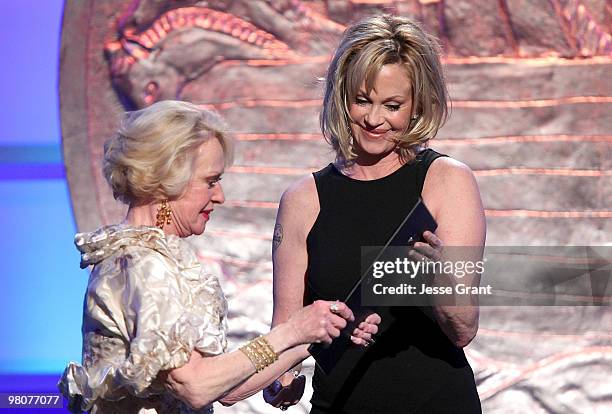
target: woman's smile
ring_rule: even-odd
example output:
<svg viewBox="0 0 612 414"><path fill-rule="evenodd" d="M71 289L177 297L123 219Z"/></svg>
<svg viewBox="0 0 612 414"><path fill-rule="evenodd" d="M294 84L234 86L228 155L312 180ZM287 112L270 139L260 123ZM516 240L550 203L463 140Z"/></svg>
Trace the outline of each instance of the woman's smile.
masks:
<svg viewBox="0 0 612 414"><path fill-rule="evenodd" d="M207 209L209 210L204 210L201 212L201 216L203 217L205 221L208 221L210 218L210 214L212 213L213 209Z"/></svg>
<svg viewBox="0 0 612 414"><path fill-rule="evenodd" d="M389 130L379 129L369 129L360 125L362 132L365 136L367 138L374 139L378 139L382 138L386 135Z"/></svg>

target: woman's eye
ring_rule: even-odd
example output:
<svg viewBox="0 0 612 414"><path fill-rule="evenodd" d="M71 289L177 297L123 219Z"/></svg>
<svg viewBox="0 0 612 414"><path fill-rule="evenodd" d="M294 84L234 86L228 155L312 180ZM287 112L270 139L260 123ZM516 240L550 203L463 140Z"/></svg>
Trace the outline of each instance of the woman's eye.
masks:
<svg viewBox="0 0 612 414"><path fill-rule="evenodd" d="M221 178L217 178L219 179L209 180L208 183L208 187L212 189L212 187L213 189L220 180L221 182Z"/></svg>
<svg viewBox="0 0 612 414"><path fill-rule="evenodd" d="M367 99L361 98L356 98L356 104L359 105L365 105L369 103Z"/></svg>
<svg viewBox="0 0 612 414"><path fill-rule="evenodd" d="M387 109L393 112L398 111L400 109L400 105L396 105L398 104L394 105L386 105Z"/></svg>

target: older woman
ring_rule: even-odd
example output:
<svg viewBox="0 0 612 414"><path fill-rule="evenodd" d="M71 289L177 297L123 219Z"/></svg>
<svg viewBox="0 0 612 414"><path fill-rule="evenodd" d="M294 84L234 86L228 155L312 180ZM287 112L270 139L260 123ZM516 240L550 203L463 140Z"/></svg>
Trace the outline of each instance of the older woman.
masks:
<svg viewBox="0 0 612 414"><path fill-rule="evenodd" d="M93 266L85 298L83 328L83 364L70 363L58 385L73 411L99 413L165 413L212 412L211 403L218 399L230 403L253 394L290 367L308 356L307 344L315 342L329 343L354 316L343 303L319 301L295 313L289 320L231 353L226 353L226 302L216 277L204 272L183 237L202 234L216 207L225 201L220 182L225 166L231 161L232 149L218 117L191 104L173 101L164 101L128 115L119 132L105 147L104 172L115 197L130 205L124 223L104 227L92 233L77 234L75 242L82 255L81 267ZM356 344L364 344L363 332L357 332L353 339Z"/></svg>
<svg viewBox="0 0 612 414"><path fill-rule="evenodd" d="M485 221L479 193L473 174L468 167L427 147L447 116L447 95L436 41L413 21L402 17L384 15L367 18L346 30L327 72L321 123L323 134L336 152L336 162L296 182L282 196L275 233L284 235L274 250L274 326L279 326L301 310L303 306L316 300L346 297L360 274L360 250L362 246L382 246L388 240L420 196L438 223L436 233L424 232L424 240L414 246L419 255L437 259L442 246L476 246L477 257L485 240ZM400 307L381 308L382 323L375 344L364 351L347 352L328 375L317 367L313 381L312 413L476 413L481 411L473 374L462 350L476 334L478 323L478 303L472 298L462 306ZM273 401L273 405L282 406L295 403L295 395ZM291 382L291 375L279 379L285 386Z"/></svg>

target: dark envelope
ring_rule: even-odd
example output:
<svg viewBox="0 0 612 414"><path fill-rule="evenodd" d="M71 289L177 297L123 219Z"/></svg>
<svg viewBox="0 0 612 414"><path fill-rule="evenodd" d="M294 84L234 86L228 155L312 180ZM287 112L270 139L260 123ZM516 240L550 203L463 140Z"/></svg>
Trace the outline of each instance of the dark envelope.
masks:
<svg viewBox="0 0 612 414"><path fill-rule="evenodd" d="M362 284L372 282L371 278L366 277L371 273L373 264L385 254L387 247L402 246L409 246L423 239L422 235L426 231L434 232L437 227L437 223L420 197L414 206L364 272L348 294L344 301L351 309L355 316L355 321L347 324L346 328L342 330L341 335L329 345L319 344L312 344L308 349L310 353L315 359L317 364L328 376L342 356L352 345L350 338L353 331L370 314L376 310L362 306L361 296Z"/></svg>

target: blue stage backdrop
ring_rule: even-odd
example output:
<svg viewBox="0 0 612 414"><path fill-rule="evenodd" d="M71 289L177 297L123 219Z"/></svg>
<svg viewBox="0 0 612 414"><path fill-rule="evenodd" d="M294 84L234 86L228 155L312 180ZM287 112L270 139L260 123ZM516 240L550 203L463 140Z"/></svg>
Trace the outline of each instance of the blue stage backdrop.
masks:
<svg viewBox="0 0 612 414"><path fill-rule="evenodd" d="M52 389L68 360L80 360L81 297L87 282L87 272L78 268L79 257L72 243L75 227L61 158L58 95L57 90L60 35L63 0L0 0L3 22L0 26L0 92L2 108L0 112L0 221L5 236L0 239L2 256L0 271L4 281L0 299L0 326L2 333L0 344L0 392L21 390L33 392Z"/></svg>

